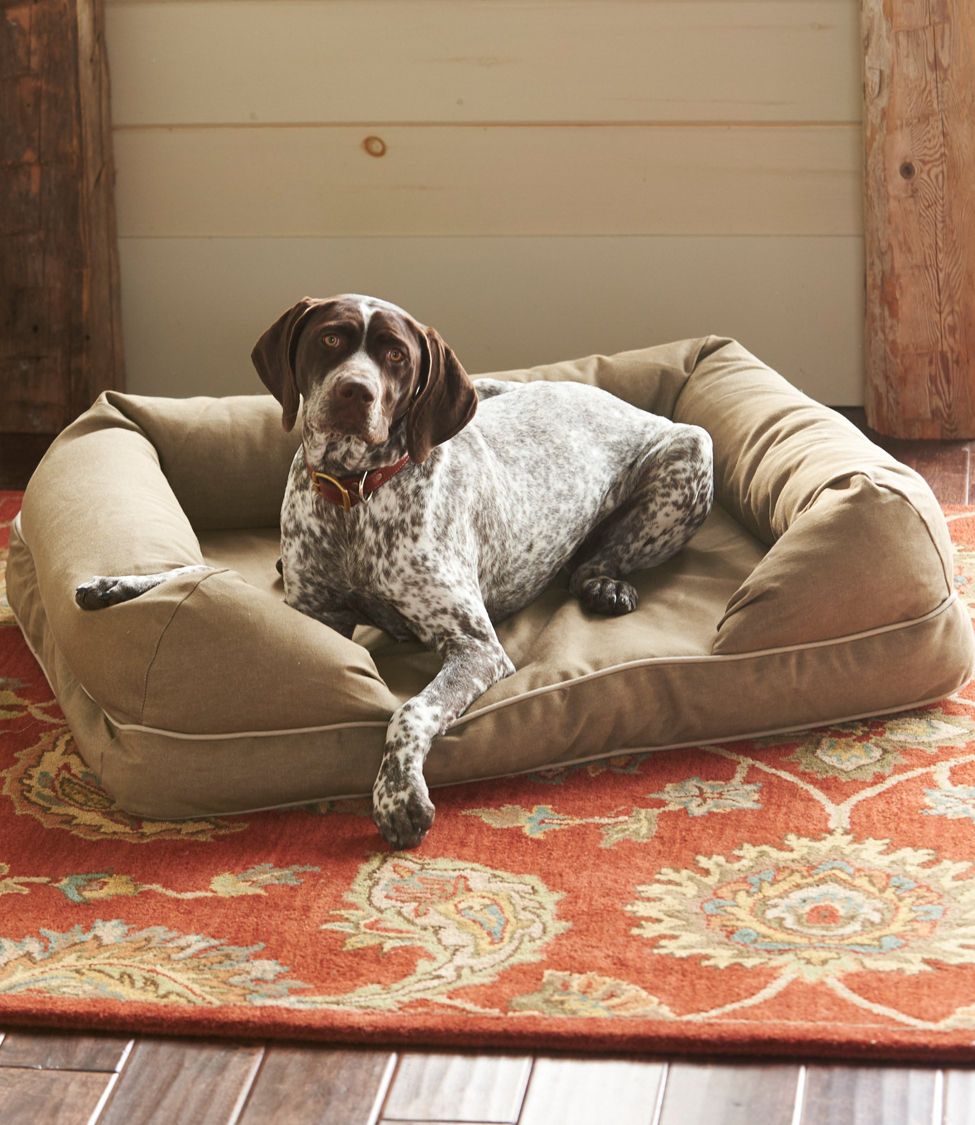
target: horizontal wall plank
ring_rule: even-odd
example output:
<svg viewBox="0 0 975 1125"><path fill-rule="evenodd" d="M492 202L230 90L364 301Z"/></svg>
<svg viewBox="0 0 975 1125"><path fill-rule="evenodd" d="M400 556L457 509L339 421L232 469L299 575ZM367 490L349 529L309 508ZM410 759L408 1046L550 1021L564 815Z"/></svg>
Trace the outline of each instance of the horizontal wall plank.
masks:
<svg viewBox="0 0 975 1125"><path fill-rule="evenodd" d="M862 240L858 238L628 238L555 238L121 239L120 250L129 389L135 393L169 395L252 393L263 389L248 359L255 340L279 313L306 293L321 296L348 291L372 293L392 299L441 331L471 372L486 372L714 333L732 335L818 400L834 404L862 403Z"/></svg>
<svg viewBox="0 0 975 1125"><path fill-rule="evenodd" d="M134 236L264 236L696 234L859 235L862 221L860 126L791 127L426 127L388 126L371 137L368 127L236 128L123 131L115 136L119 233Z"/></svg>
<svg viewBox="0 0 975 1125"><path fill-rule="evenodd" d="M112 74L112 111L115 124L296 122L725 121L859 121L861 112L858 8L854 0L691 0L552 2L529 0L333 0L242 3L238 0L190 0L160 3L109 3L106 30Z"/></svg>

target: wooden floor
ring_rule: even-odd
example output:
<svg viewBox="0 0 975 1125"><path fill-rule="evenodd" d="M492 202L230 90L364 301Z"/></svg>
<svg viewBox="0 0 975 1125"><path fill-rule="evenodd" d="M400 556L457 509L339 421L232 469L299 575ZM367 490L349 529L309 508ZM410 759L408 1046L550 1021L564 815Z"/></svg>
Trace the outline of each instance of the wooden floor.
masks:
<svg viewBox="0 0 975 1125"><path fill-rule="evenodd" d="M859 1125L975 1125L975 1047L972 1070L957 1068L829 1065L798 1060L778 1062L663 1059L654 1057L605 1058L464 1052L366 1050L300 1045L10 1030L0 1043L0 1124L13 1125L96 1123L100 1125L217 1125L221 1123L302 1125L312 1122L359 1125L400 1122L516 1123L526 1125ZM975 503L971 475L972 443L908 443L877 440L924 475L943 503ZM23 454L0 456L0 487L21 487L30 468Z"/></svg>

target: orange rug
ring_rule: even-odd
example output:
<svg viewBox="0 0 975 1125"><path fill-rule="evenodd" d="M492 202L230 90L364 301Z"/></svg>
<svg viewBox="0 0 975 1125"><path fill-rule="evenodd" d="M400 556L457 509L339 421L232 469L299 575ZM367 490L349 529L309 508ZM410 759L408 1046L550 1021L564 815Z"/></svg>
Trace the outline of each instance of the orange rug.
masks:
<svg viewBox="0 0 975 1125"><path fill-rule="evenodd" d="M789 736L653 754L628 753L595 764L439 790L437 826L420 851L392 854L380 843L364 801L321 804L298 810L180 823L140 822L119 811L76 755L69 731L7 608L0 584L0 1028L14 1024L390 1043L856 1056L952 1060L971 1057L975 1028L975 687L919 711ZM960 597L975 606L975 510L952 509ZM4 537L20 496L0 493Z"/></svg>

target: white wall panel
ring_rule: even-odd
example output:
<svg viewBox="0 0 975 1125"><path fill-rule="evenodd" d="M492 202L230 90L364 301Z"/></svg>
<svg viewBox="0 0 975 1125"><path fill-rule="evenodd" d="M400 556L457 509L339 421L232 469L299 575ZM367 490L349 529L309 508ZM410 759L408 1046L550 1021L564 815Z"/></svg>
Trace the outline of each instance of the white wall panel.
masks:
<svg viewBox="0 0 975 1125"><path fill-rule="evenodd" d="M841 405L862 402L862 266L860 184L860 72L857 0L107 0L125 330L130 387L145 394L227 393L258 388L247 358L254 339L280 310L302 295L357 290L387 295L441 328L473 370L490 370L716 332L735 336L815 396ZM362 145L370 134L383 138L385 155L369 156Z"/></svg>
<svg viewBox="0 0 975 1125"><path fill-rule="evenodd" d="M855 0L373 0L184 0L130 3L109 0L106 30L112 59L113 107L116 124L269 122L690 121L857 121L860 113L858 8Z"/></svg>
<svg viewBox="0 0 975 1125"><path fill-rule="evenodd" d="M807 392L828 402L847 403L860 377L862 344L862 242L861 238L617 237L603 238L124 239L121 244L123 311L130 389L135 393L175 395L249 393L263 390L248 356L257 338L279 313L303 296L352 291L373 293L397 302L440 330L471 373L525 366L594 353L607 353L708 333L733 335Z"/></svg>
<svg viewBox="0 0 975 1125"><path fill-rule="evenodd" d="M116 137L120 232L140 236L195 235L382 235L797 234L858 234L861 229L860 127L669 127L608 125L596 127L384 127L380 131L386 154L374 158L363 148L368 131L351 127L186 129L122 131Z"/></svg>

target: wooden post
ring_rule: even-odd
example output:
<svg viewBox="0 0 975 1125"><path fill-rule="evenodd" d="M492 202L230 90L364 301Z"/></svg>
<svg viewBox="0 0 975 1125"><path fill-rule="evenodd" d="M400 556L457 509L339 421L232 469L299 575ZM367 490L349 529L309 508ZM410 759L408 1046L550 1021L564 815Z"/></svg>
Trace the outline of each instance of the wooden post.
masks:
<svg viewBox="0 0 975 1125"><path fill-rule="evenodd" d="M102 389L122 387L123 371L108 80L102 0L0 0L0 233L4 245L0 261L0 433L54 434L87 407Z"/></svg>
<svg viewBox="0 0 975 1125"><path fill-rule="evenodd" d="M975 3L971 0L861 0L864 67L866 313L866 414L869 425L884 434L909 438L975 438Z"/></svg>

